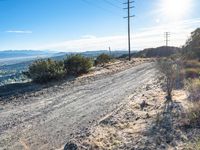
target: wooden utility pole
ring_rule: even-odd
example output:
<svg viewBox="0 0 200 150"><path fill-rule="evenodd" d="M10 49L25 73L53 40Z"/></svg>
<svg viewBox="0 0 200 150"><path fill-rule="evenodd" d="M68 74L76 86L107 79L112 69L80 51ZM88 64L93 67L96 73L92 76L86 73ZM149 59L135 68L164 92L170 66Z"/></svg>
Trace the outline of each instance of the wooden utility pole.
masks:
<svg viewBox="0 0 200 150"><path fill-rule="evenodd" d="M127 2L126 3L122 3L128 6L125 8L123 8L128 10L128 16L123 18L127 18L128 20L128 45L129 57L129 61L131 61L131 35L130 30L131 32L130 25L130 20L133 16L134 18L134 15L131 15L130 10L135 7L130 5L135 2L133 1L127 0Z"/></svg>

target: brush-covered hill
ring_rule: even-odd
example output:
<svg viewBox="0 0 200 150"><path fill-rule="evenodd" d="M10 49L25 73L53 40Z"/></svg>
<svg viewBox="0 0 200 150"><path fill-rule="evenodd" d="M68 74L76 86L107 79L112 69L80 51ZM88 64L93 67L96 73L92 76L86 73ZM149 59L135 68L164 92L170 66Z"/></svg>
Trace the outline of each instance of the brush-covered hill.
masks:
<svg viewBox="0 0 200 150"><path fill-rule="evenodd" d="M131 56L134 57L150 58L155 57L168 57L177 53L181 51L181 49L177 47L171 47L161 46L163 47L151 48L145 49L141 51L132 53ZM128 57L128 55L122 55L124 56L120 56L123 58Z"/></svg>

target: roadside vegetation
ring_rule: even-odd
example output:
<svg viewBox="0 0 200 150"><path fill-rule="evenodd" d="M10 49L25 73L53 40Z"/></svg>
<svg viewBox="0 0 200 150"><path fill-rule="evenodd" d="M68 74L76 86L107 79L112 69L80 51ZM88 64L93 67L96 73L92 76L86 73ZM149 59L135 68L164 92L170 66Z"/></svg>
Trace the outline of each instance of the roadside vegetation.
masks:
<svg viewBox="0 0 200 150"><path fill-rule="evenodd" d="M79 55L73 55L66 57L68 58L64 60L65 69L67 70L69 74L75 75L79 75L83 74L88 73L93 65L93 63L91 59L89 58L87 58L78 54Z"/></svg>
<svg viewBox="0 0 200 150"><path fill-rule="evenodd" d="M103 66L108 63L112 60L112 57L110 55L104 54L102 54L98 56L95 61L95 65L103 65Z"/></svg>
<svg viewBox="0 0 200 150"><path fill-rule="evenodd" d="M186 43L186 44L183 48L183 55L185 59L185 65L186 83L185 85L187 90L189 94L188 99L192 104L188 112L188 116L189 122L192 127L200 128L200 85L200 28L197 29L191 33L191 37L189 39Z"/></svg>
<svg viewBox="0 0 200 150"><path fill-rule="evenodd" d="M182 126L185 129L189 131L194 132L200 129L200 73L200 29L196 29L195 31L191 33L191 36L183 47L181 52L170 57L163 58L158 60L157 64L157 68L158 68L164 77L163 79L163 83L164 91L166 91L166 102L167 102L171 102L170 105L167 103L166 104L167 111L163 111L168 113L168 115L172 114L173 107L177 105L176 102L173 102L173 90L177 89L178 88L186 91L188 96L187 98L188 102L187 110L186 111L182 110L182 114L178 114L181 118ZM200 137L197 135L192 135L195 137L192 137L189 141L193 138L193 144L191 145L197 149L200 149L200 146L199 141L194 140L195 139L199 139Z"/></svg>
<svg viewBox="0 0 200 150"><path fill-rule="evenodd" d="M177 73L179 72L178 68L178 64L174 61L170 59L160 59L157 64L159 70L164 76L164 90L165 90L167 94L166 99L168 101L172 101L172 93L175 86L175 83L178 76Z"/></svg>
<svg viewBox="0 0 200 150"><path fill-rule="evenodd" d="M43 83L41 84L47 83L53 81L61 80L65 78L70 75L77 76L88 73L94 65L105 65L105 64L110 62L111 61L111 57L110 56L106 54L102 54L97 57L96 60L90 59L92 58L85 57L79 54L75 54L77 55L72 55L68 56L63 60L62 61L58 61L50 59L44 60L38 60L32 63L29 67L27 72L24 72L24 74L34 82L39 83Z"/></svg>
<svg viewBox="0 0 200 150"><path fill-rule="evenodd" d="M58 80L64 78L67 72L62 61L55 61L51 59L46 59L48 60L38 60L34 62L34 63L29 66L29 70L28 71L24 73L27 77L31 78L34 82L41 83L46 83L53 80Z"/></svg>

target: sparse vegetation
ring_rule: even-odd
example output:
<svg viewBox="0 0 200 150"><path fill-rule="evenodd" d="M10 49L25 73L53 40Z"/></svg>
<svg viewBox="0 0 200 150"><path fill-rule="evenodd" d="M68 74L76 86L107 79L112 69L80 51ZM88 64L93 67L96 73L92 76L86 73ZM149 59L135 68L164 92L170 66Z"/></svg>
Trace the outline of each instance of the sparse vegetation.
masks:
<svg viewBox="0 0 200 150"><path fill-rule="evenodd" d="M64 63L61 61L56 61L50 59L46 60L38 60L34 62L34 63L30 65L28 71L24 73L35 82L40 83L46 83L53 80L57 80L61 79L66 75L66 71L64 67Z"/></svg>
<svg viewBox="0 0 200 150"><path fill-rule="evenodd" d="M194 59L195 60L186 60L184 64L184 67L187 68L196 68L200 69L200 62L198 62L198 61Z"/></svg>
<svg viewBox="0 0 200 150"><path fill-rule="evenodd" d="M186 60L184 64L185 71L185 75L186 79L193 78L191 79L199 78L200 74L200 62L199 62L195 60Z"/></svg>
<svg viewBox="0 0 200 150"><path fill-rule="evenodd" d="M200 106L200 102L196 102L192 104L194 105L189 109L188 113L188 117L190 126L195 127L200 127L200 108L199 110Z"/></svg>
<svg viewBox="0 0 200 150"><path fill-rule="evenodd" d="M195 146L196 150L200 150L200 139L196 142Z"/></svg>
<svg viewBox="0 0 200 150"><path fill-rule="evenodd" d="M98 56L95 61L95 65L105 65L105 64L110 62L112 58L110 58L112 57L106 54L102 54Z"/></svg>
<svg viewBox="0 0 200 150"><path fill-rule="evenodd" d="M159 60L157 64L158 68L160 71L164 76L164 84L166 88L167 94L166 98L168 102L169 101L172 101L172 92L175 86L176 80L177 80L177 76L180 72L179 68L178 70L178 65L175 61L168 59L163 59Z"/></svg>
<svg viewBox="0 0 200 150"><path fill-rule="evenodd" d="M199 78L200 70L200 69L192 68L186 68L185 70L185 74L186 78L190 78L194 79L195 78Z"/></svg>
<svg viewBox="0 0 200 150"><path fill-rule="evenodd" d="M80 75L86 73L88 73L91 68L93 65L93 63L91 59L89 58L87 58L81 55L77 54L78 55L73 55L66 57L68 58L64 60L65 69L67 70L69 74L76 75Z"/></svg>
<svg viewBox="0 0 200 150"><path fill-rule="evenodd" d="M191 79L187 81L186 86L189 93L189 97L190 101L194 102L199 101L200 103L200 80L198 79L192 79L194 80Z"/></svg>

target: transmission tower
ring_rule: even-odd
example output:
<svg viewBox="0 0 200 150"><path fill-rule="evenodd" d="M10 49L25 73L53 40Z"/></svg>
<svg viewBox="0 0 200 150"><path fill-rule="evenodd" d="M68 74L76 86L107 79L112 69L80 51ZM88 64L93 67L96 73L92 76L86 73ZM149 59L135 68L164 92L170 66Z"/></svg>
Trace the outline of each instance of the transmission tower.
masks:
<svg viewBox="0 0 200 150"><path fill-rule="evenodd" d="M165 39L166 47L168 47L169 41L170 32L165 32Z"/></svg>
<svg viewBox="0 0 200 150"><path fill-rule="evenodd" d="M130 5L135 2L133 1L127 0L127 2L126 3L122 3L128 6L125 8L123 8L128 10L127 13L128 11L128 15L125 17L124 18L128 19L128 45L129 57L129 61L131 61L131 35L130 30L131 32L130 25L130 19L135 16L130 14L132 13L129 11L133 8L135 7Z"/></svg>
<svg viewBox="0 0 200 150"><path fill-rule="evenodd" d="M112 55L111 52L111 47L109 47L109 51L110 57Z"/></svg>

